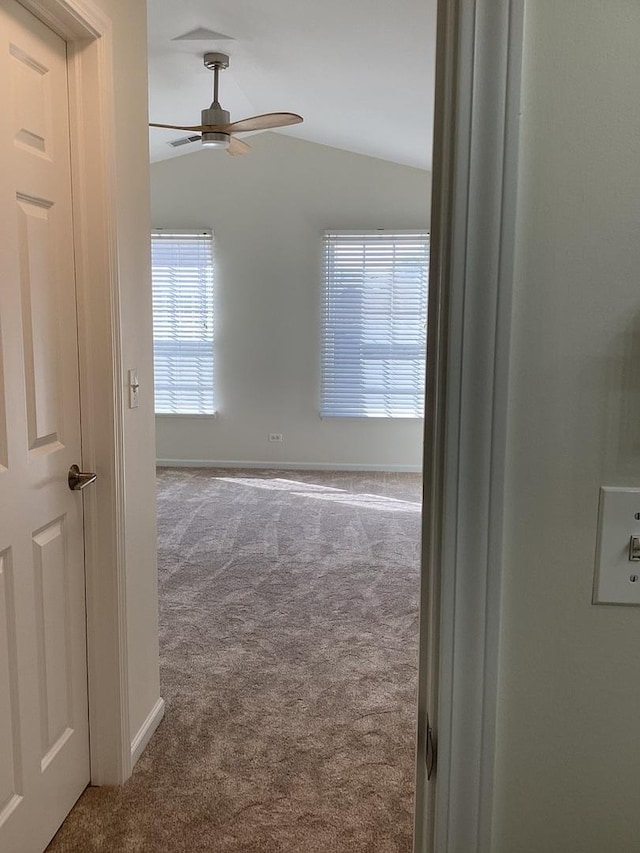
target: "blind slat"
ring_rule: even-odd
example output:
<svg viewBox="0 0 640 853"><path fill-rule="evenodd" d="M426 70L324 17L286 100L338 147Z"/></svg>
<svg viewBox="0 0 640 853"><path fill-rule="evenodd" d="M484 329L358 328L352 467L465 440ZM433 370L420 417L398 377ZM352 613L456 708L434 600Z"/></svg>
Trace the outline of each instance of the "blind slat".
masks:
<svg viewBox="0 0 640 853"><path fill-rule="evenodd" d="M324 273L321 414L326 417L423 417L424 400L429 239L427 232L375 232L371 233L327 232L324 239Z"/></svg>

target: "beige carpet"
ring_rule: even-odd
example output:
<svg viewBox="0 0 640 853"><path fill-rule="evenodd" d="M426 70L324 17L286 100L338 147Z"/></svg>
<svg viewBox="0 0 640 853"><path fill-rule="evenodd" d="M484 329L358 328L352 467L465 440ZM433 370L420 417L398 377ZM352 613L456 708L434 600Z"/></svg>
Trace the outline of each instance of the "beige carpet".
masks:
<svg viewBox="0 0 640 853"><path fill-rule="evenodd" d="M420 478L416 475L165 469L159 472L159 559L162 693L166 701L166 716L127 784L120 789L88 788L48 849L57 853L139 853L408 853L411 847L418 606Z"/></svg>

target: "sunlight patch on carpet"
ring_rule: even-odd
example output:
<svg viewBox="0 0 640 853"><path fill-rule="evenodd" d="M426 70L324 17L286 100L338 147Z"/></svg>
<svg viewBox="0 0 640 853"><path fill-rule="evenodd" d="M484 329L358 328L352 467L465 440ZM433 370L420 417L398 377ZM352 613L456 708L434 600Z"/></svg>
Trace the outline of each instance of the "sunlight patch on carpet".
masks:
<svg viewBox="0 0 640 853"><path fill-rule="evenodd" d="M420 502L409 501L385 496L362 493L351 493L342 489L305 483L297 481L279 478L264 479L260 478L226 477L218 477L217 479L223 482L266 490L291 492L296 497L319 499L361 508L378 510L390 512L421 512L422 506Z"/></svg>

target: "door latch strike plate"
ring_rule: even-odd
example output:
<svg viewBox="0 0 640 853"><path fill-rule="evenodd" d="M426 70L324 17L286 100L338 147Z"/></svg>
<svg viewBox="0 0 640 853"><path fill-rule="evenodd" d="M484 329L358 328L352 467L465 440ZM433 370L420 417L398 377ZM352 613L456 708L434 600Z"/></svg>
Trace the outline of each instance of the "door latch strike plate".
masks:
<svg viewBox="0 0 640 853"><path fill-rule="evenodd" d="M433 730L430 724L429 718L427 714L426 739L426 761L427 781L430 781L435 770L436 764L436 748L433 735Z"/></svg>

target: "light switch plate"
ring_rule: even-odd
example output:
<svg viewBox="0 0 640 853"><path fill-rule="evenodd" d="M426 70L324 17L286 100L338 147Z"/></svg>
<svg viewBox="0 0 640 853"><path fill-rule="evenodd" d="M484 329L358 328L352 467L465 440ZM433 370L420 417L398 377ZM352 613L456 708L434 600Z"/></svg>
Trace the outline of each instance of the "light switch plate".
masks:
<svg viewBox="0 0 640 853"><path fill-rule="evenodd" d="M129 369L128 374L129 400L129 408L133 409L139 407L139 386L137 369Z"/></svg>
<svg viewBox="0 0 640 853"><path fill-rule="evenodd" d="M630 541L632 536L640 536L640 489L632 488L602 487L600 491L593 600L593 604L611 604L640 605L640 563L630 560Z"/></svg>

